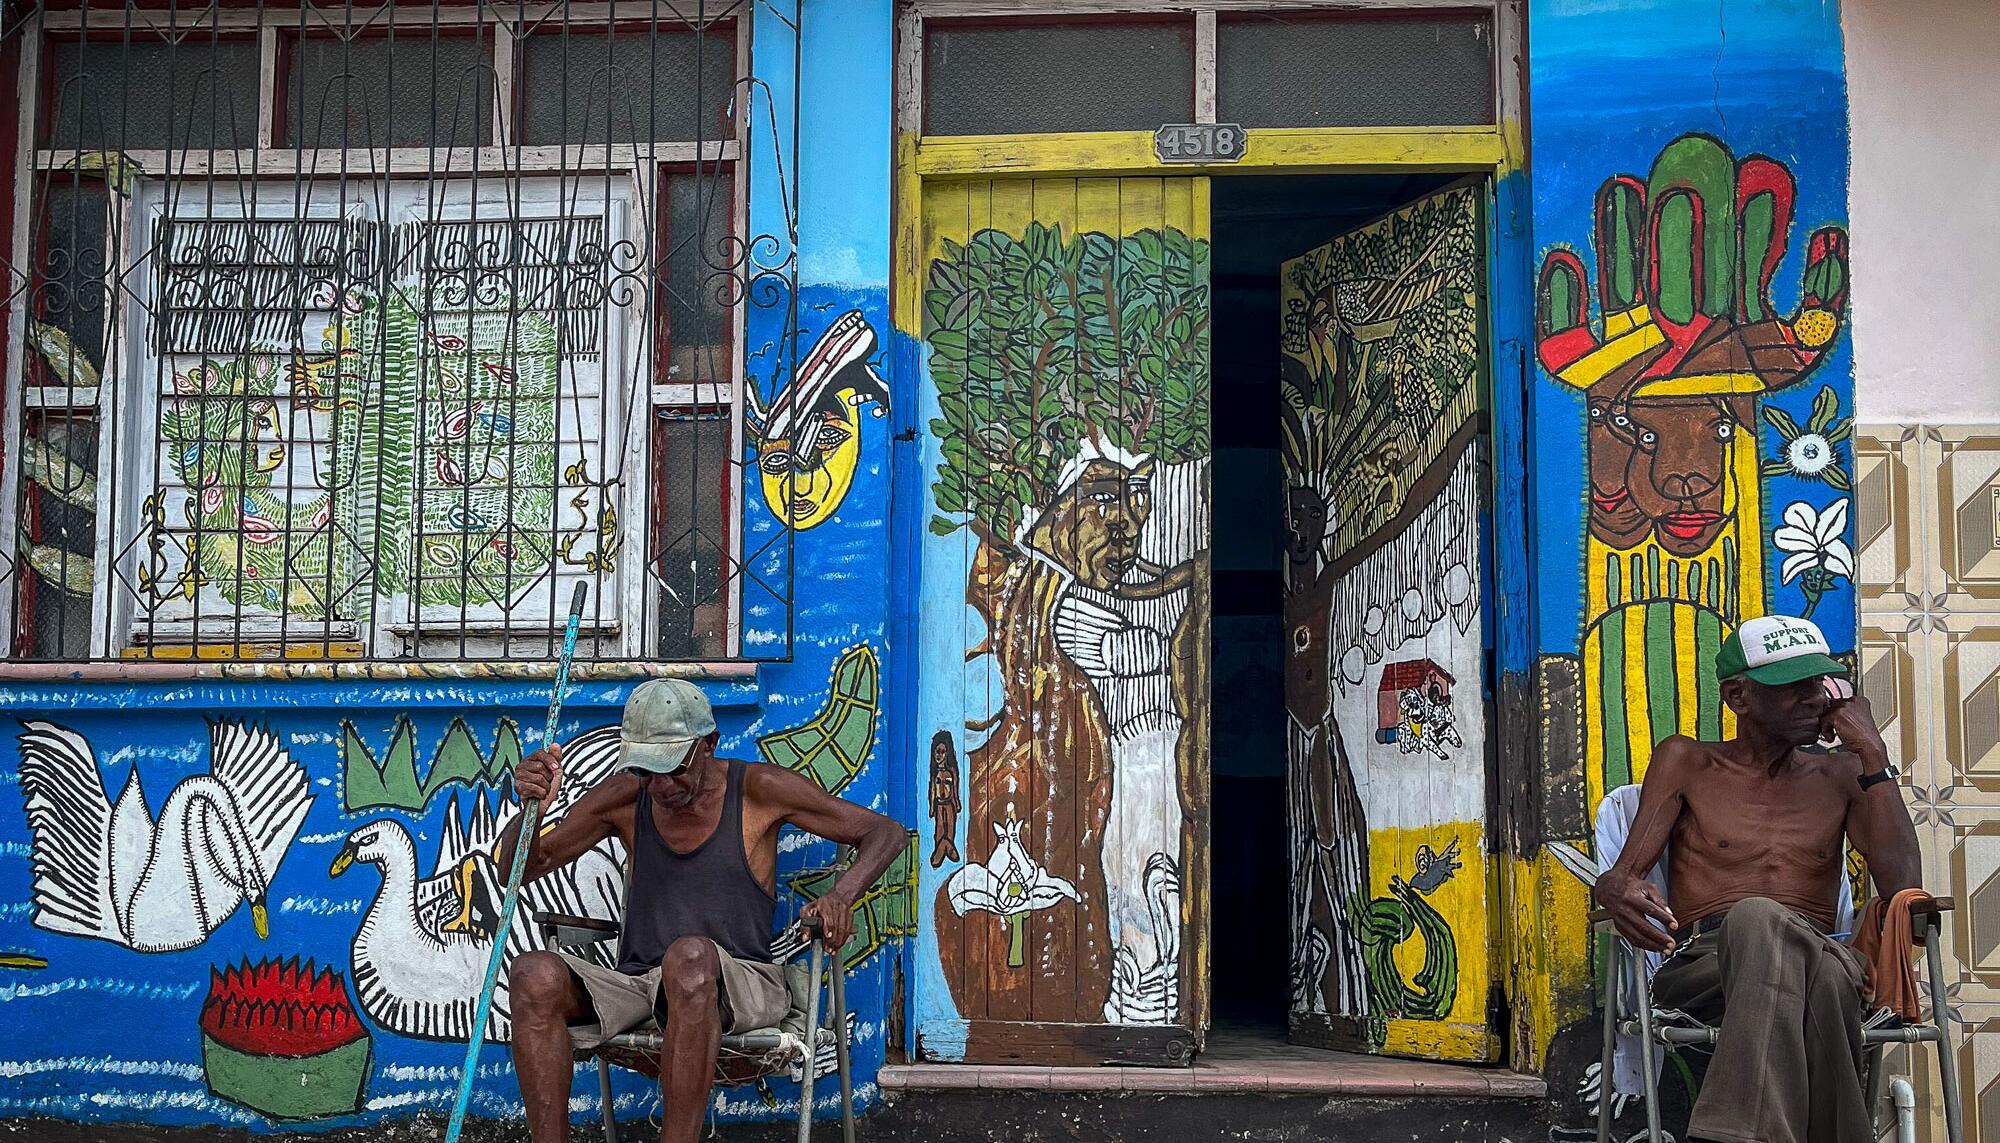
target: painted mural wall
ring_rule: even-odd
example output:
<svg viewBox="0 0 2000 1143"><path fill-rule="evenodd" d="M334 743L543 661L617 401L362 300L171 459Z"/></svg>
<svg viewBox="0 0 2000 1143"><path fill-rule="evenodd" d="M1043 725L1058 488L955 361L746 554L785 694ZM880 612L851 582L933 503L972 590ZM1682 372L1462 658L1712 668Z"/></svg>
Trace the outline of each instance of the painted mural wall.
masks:
<svg viewBox="0 0 2000 1143"><path fill-rule="evenodd" d="M1832 0L1720 5L1681 0L1551 0L1530 4L1533 232L1541 266L1535 280L1535 355L1540 368L1529 425L1535 511L1537 690L1542 713L1539 836L1529 836L1532 890L1519 1035L1528 1054L1548 1059L1559 1139L1593 1126L1596 1100L1609 1095L1596 1070L1598 1036L1583 874L1595 869L1589 827L1604 792L1641 778L1655 742L1674 733L1714 736L1733 730L1712 670L1713 649L1740 620L1773 611L1811 615L1838 649L1854 647L1856 595L1850 515L1852 390L1845 207L1848 158L1839 14ZM1668 1078L1682 1107L1697 1080L1678 1070ZM1638 1122L1637 1105L1618 1099L1621 1122Z"/></svg>
<svg viewBox="0 0 2000 1143"><path fill-rule="evenodd" d="M510 768L539 743L548 685L494 674L490 681L15 683L0 693L10 748L0 753L0 1028L0 1115L277 1129L357 1125L448 1110L480 974L496 940L517 951L540 943L525 918L496 933L500 877L485 849L515 811ZM801 201L790 202L776 169L752 178L751 231L781 234L796 210L798 247L757 257L798 257L798 369L786 379L753 357L745 369L763 400L745 441L746 492L737 502L747 550L782 549L784 561L757 570L795 585L790 607L756 601L742 616L746 642L792 640L792 658L702 683L716 704L725 754L797 768L843 798L907 817L887 762L894 732L884 714L896 667L886 653L890 411L905 408L886 368L890 15L887 1L865 6L808 4L802 63L794 72L790 33L758 38L755 73L776 88L759 97L757 114L790 117L794 73L802 86L798 152L759 160L803 168ZM915 924L913 850L864 901L857 936L846 950L863 1100L887 1045L891 955ZM615 722L632 681L586 681L573 687L558 734L573 759L558 815L615 760ZM606 918L621 912L620 852L613 841L530 887L529 905ZM476 1116L518 1117L503 990L473 1106ZM796 1074L714 1094L720 1119L777 1117L796 1109ZM789 833L781 842L780 877L830 864L834 847ZM658 1101L651 1081L619 1072L616 1099L621 1116L641 1119ZM827 877L799 876L781 899L790 911L828 888ZM597 1113L596 1085L581 1081L571 1108L584 1119ZM791 544L770 545L783 519L799 530ZM745 341L766 344L777 332L752 325ZM837 107L842 126L833 145L826 120Z"/></svg>

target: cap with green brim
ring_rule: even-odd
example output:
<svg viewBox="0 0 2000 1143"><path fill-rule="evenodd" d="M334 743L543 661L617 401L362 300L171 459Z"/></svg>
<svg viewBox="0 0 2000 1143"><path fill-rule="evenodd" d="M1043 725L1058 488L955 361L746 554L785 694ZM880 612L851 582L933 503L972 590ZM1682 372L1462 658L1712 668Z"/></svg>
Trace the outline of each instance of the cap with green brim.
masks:
<svg viewBox="0 0 2000 1143"><path fill-rule="evenodd" d="M1834 657L1821 629L1809 620L1787 616L1770 615L1747 620L1725 639L1715 658L1718 679L1744 677L1765 685L1786 685L1815 678L1847 675L1847 668Z"/></svg>
<svg viewBox="0 0 2000 1143"><path fill-rule="evenodd" d="M617 768L671 774L684 768L695 744L717 730L710 704L701 688L682 679L655 679L636 687L625 703L621 728L621 745Z"/></svg>

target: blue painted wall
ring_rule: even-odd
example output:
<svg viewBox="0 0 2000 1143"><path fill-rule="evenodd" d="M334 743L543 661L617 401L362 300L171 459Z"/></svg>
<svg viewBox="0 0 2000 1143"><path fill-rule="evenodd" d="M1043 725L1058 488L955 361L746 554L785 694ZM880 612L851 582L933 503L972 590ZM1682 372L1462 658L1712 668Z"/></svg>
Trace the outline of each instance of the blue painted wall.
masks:
<svg viewBox="0 0 2000 1143"><path fill-rule="evenodd" d="M1842 45L1837 0L1530 0L1529 23L1531 274L1554 252L1571 251L1584 265L1593 323L1600 321L1593 202L1607 179L1628 174L1644 185L1663 151L1689 135L1708 136L1737 161L1764 155L1788 171L1797 196L1769 293L1776 316L1788 320L1800 305L1812 234L1823 227L1845 227L1849 159ZM1538 693L1546 756L1537 811L1544 828L1526 859L1546 857L1543 842L1570 842L1589 853L1589 825L1603 788L1638 778L1656 736L1644 687L1619 692L1614 681L1592 671L1586 652L1591 606L1587 565L1606 556L1590 537L1587 409L1583 393L1536 361L1532 310L1526 319L1531 381L1527 422L1534 650L1545 687ZM1517 1045L1549 1075L1555 1126L1588 1133L1596 1121L1585 1069L1597 1059L1601 1018L1593 1010L1586 889L1555 860L1543 860L1522 939L1528 974L1517 994ZM1823 517L1851 497L1821 470L1816 480L1781 465L1791 435L1780 426L1808 427L1817 398L1835 448L1832 469L1851 473L1851 453L1836 428L1852 411L1851 315L1843 313L1837 333L1803 378L1760 397L1748 424L1735 426L1755 452L1748 480L1734 491L1735 514L1760 504L1758 530L1744 529L1744 544L1763 549L1762 574L1742 576L1739 616L1805 611L1804 575L1784 581L1785 552L1772 539L1792 504L1805 504ZM1827 583L1813 613L1837 651L1854 647L1856 606L1851 567ZM1595 693L1633 719L1628 756L1589 715L1587 697ZM1651 710L1696 710L1705 699L1682 686L1682 704L1654 699ZM1683 649L1657 661L1670 675L1690 659ZM1620 1136L1642 1127L1636 1102L1621 1121ZM1691 625L1692 609L1678 608L1671 626ZM1532 305L1537 284L1520 282ZM1852 519L1839 540L1852 544Z"/></svg>
<svg viewBox="0 0 2000 1143"><path fill-rule="evenodd" d="M154 815L180 781L210 770L209 721L245 719L268 728L307 774L312 802L268 889L268 937L259 939L248 908L237 908L204 942L181 951L149 953L35 927L31 838L13 749L0 752L0 955L0 1015L0 1116L45 1115L78 1120L243 1126L257 1131L349 1126L448 1110L464 1045L397 1034L364 1017L373 1050L360 1113L284 1124L209 1091L198 1023L213 971L264 958L306 958L342 974L352 997L351 943L383 878L362 863L333 878L329 869L350 834L379 820L397 823L413 837L421 875L429 875L450 797L441 794L420 810L344 811L341 722L352 721L379 760L403 715L414 727L419 776L453 719L463 719L486 751L503 716L520 725L525 749L539 745L547 683L95 683L15 685L0 692L10 742L24 720L49 720L84 737L111 799L136 772ZM807 0L794 90L793 36L773 7L757 5L752 113L788 142L796 106L798 147L753 157L751 232L783 235L796 205L800 354L842 313L859 309L887 347L892 10L889 0ZM861 463L851 490L832 519L773 548L758 570L793 587L791 660L759 666L754 680L704 683L716 705L725 754L756 759L758 737L811 720L827 697L831 668L848 647L871 647L887 673L897 669L887 646L890 418L862 416ZM848 995L859 1016L857 1078L867 1101L883 1054L891 945L856 970ZM579 684L566 703L560 737L615 723L631 682ZM503 1048L488 1046L473 1107L475 1116L518 1117L517 1091ZM767 1094L746 1087L717 1093L720 1119L771 1118L795 1112L796 1086L780 1080ZM893 809L886 718L869 761L842 796L882 811ZM767 597L746 606L746 654L768 654L786 635L785 610ZM751 471L740 509L750 551L778 532ZM640 1118L657 1103L652 1083L620 1072L617 1101L622 1115ZM826 863L833 848L788 835L781 846L780 871ZM572 1107L582 1119L596 1115L596 1085L580 1077ZM760 315L747 340L755 346L777 334L776 316ZM453 795L467 814L476 795L462 788ZM756 251L767 262L791 250Z"/></svg>

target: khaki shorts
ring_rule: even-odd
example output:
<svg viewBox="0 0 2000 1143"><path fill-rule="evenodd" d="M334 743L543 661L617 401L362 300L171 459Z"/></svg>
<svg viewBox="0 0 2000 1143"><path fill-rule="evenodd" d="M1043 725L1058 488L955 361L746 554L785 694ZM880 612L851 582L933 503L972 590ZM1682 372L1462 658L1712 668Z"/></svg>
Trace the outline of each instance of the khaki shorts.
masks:
<svg viewBox="0 0 2000 1143"><path fill-rule="evenodd" d="M584 1052L595 1048L611 1037L630 1032L660 1032L655 1011L662 973L657 967L637 976L608 968L567 953L559 953L586 990L596 1021L569 1027L575 1047ZM790 995L782 965L733 958L718 947L724 1012L726 1016L725 1035L778 1026L790 1009Z"/></svg>

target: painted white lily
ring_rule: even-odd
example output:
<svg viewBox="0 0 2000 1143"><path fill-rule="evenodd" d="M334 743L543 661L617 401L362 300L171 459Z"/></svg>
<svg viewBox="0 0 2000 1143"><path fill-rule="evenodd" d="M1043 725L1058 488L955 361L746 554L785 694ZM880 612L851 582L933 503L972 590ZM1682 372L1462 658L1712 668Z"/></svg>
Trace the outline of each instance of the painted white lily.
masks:
<svg viewBox="0 0 2000 1143"><path fill-rule="evenodd" d="M1807 600L1804 616L1809 618L1825 593L1842 577L1852 580L1855 574L1854 554L1845 536L1849 510L1849 500L1843 496L1820 511L1803 501L1790 504L1783 514L1784 523L1773 532L1772 543L1786 558L1781 569L1781 582L1788 584L1798 580Z"/></svg>
<svg viewBox="0 0 2000 1143"><path fill-rule="evenodd" d="M984 864L968 864L957 870L947 882L947 891L954 913L960 916L974 910L991 912L1007 922L1010 936L1008 966L1019 967L1025 962L1024 925L1025 914L1054 906L1064 899L1082 900L1074 884L1048 872L1029 855L1020 837L1023 822L1014 819L993 825L998 843Z"/></svg>

